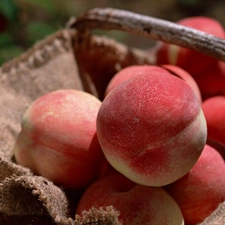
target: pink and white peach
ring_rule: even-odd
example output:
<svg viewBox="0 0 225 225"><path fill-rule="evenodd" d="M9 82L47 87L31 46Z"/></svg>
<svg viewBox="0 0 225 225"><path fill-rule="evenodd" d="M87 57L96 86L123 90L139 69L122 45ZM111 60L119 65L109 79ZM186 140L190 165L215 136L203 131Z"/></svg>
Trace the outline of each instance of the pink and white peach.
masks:
<svg viewBox="0 0 225 225"><path fill-rule="evenodd" d="M82 91L72 90L59 90L48 93L40 97L32 103L25 113L22 122L22 127L14 147L15 159L20 164L31 169L34 173L48 178L56 184L66 188L77 189L83 189L90 185L93 181L99 177L104 163L105 159L96 134L96 117L102 102L92 95Z"/></svg>
<svg viewBox="0 0 225 225"><path fill-rule="evenodd" d="M136 183L149 186L162 186L171 183L185 175L193 166L197 161L203 149L206 142L206 135L207 131L205 118L198 99L192 88L181 79L166 72L155 74L155 73L136 76L125 81L115 87L106 97L102 103L97 118L97 135L103 151L107 159L112 166L121 173Z"/></svg>
<svg viewBox="0 0 225 225"><path fill-rule="evenodd" d="M115 207L120 213L119 217L119 221L124 225L139 225L137 224L146 225L183 225L184 223L183 217L181 211L179 207L175 201L166 191L159 187L148 187L136 184L131 181L125 177L121 174L117 173L112 173L109 175L107 175L92 184L84 193L79 202L77 207L76 214L81 214L85 210L89 210L92 206L99 207L105 207L111 205Z"/></svg>

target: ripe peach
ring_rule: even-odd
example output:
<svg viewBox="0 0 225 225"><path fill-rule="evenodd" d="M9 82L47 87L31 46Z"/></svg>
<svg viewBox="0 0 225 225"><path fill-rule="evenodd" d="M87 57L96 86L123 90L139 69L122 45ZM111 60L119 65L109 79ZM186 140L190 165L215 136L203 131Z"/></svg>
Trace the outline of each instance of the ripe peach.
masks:
<svg viewBox="0 0 225 225"><path fill-rule="evenodd" d="M80 214L84 210L89 210L93 205L97 207L105 207L111 205L115 207L120 212L119 221L124 225L131 225L140 224L145 225L149 224L160 225L179 225L183 224L183 217L181 213L180 209L174 199L160 187L148 187L136 184L131 181L125 177L121 174L117 173L113 173L102 178L93 183L84 193L79 202L77 207L76 214Z"/></svg>
<svg viewBox="0 0 225 225"><path fill-rule="evenodd" d="M224 161L221 155L213 148L208 145L205 145L204 149L199 159L192 169L183 177L171 184L166 187L165 188L170 195L174 198L180 207L185 221L185 225L195 225L201 222L213 212L218 206L221 202L225 201L225 166Z"/></svg>
<svg viewBox="0 0 225 225"><path fill-rule="evenodd" d="M225 100L225 96L217 96L206 99L202 104L202 109L203 111L207 122L208 136L209 139L214 140L224 145L225 145Z"/></svg>
<svg viewBox="0 0 225 225"><path fill-rule="evenodd" d="M168 184L178 179L187 173L197 161L202 151L206 141L206 122L199 101L191 87L182 80L167 73L155 74L154 73L150 76L145 74L133 77L115 87L106 97L102 103L97 118L97 135L103 151L108 161L114 168L133 181L142 185L155 186L160 186Z"/></svg>
<svg viewBox="0 0 225 225"><path fill-rule="evenodd" d="M214 96L217 95L224 95L225 93L225 63L220 61L217 61L217 63L202 71L195 75L194 78L201 92L203 100Z"/></svg>
<svg viewBox="0 0 225 225"><path fill-rule="evenodd" d="M206 143L213 148L218 151L224 160L225 160L225 146L217 141L209 139L208 138Z"/></svg>
<svg viewBox="0 0 225 225"><path fill-rule="evenodd" d="M44 95L35 100L26 111L22 120L22 127L14 147L15 158L18 163L29 168L36 174L44 176L51 180L58 185L68 188L80 189L85 188L97 178L101 172L105 159L97 138L96 131L96 118L101 102L96 98L90 94L81 91L73 90L58 90Z"/></svg>
<svg viewBox="0 0 225 225"><path fill-rule="evenodd" d="M157 47L156 54L156 58L157 64L169 64L176 65L182 68L194 76L196 74L216 63L217 60L208 56L204 55L199 52L189 49L185 48L175 45L162 42L158 42ZM200 16L193 17L188 17L176 22L179 24L190 27L204 32L215 36L221 38L225 38L225 32L223 26L216 20L208 17Z"/></svg>
<svg viewBox="0 0 225 225"><path fill-rule="evenodd" d="M130 66L125 68L121 70L112 77L114 78L112 78L107 86L105 93L105 96L115 87L119 84L130 78L134 76L145 74L149 74L150 75L153 73L163 72L167 72L166 70L159 66L149 65L133 65L135 66Z"/></svg>
<svg viewBox="0 0 225 225"><path fill-rule="evenodd" d="M191 86L197 97L198 98L200 103L202 102L202 99L200 90L198 86L198 85L195 80L188 72L177 66L173 65L162 65L162 69L163 68L167 69L170 73L180 78L181 79L182 79L189 85Z"/></svg>
<svg viewBox="0 0 225 225"><path fill-rule="evenodd" d="M138 75L149 74L149 76L153 73L158 74L167 72L172 75L174 75L182 79L186 82L192 87L200 101L201 103L201 94L199 89L195 81L191 75L184 70L176 66L172 65L164 65L160 66L148 65L137 65L133 66L130 66L125 68L121 70L112 78L107 86L105 93L105 96L115 87L119 84L132 77Z"/></svg>

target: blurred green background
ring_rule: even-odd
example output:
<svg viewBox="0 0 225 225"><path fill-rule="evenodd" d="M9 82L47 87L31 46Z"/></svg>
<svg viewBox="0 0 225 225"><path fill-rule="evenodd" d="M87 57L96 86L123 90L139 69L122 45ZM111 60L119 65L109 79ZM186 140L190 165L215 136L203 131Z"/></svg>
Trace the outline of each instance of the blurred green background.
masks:
<svg viewBox="0 0 225 225"><path fill-rule="evenodd" d="M128 10L139 13L172 21L176 21L184 17L201 15L211 17L220 21L223 26L225 26L225 5L224 0L141 0L74 0L0 0L0 65L6 61L14 57L19 55L34 44L34 43L59 29L64 27L68 20L73 16L77 17L89 9L96 7L110 7ZM154 40L148 40L144 38L136 37L126 33L110 31L106 32L103 31L96 34L101 35L106 35L128 45L144 49L149 47L154 44Z"/></svg>

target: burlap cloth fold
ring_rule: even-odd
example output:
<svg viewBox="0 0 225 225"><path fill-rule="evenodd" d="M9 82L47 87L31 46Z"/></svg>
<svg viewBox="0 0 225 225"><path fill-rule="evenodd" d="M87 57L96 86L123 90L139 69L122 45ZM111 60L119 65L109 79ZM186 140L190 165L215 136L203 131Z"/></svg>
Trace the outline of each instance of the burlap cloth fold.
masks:
<svg viewBox="0 0 225 225"><path fill-rule="evenodd" d="M17 135L20 130L20 122L23 114L32 101L45 93L59 89L77 89L89 92L101 99L107 84L112 76L120 69L133 64L151 64L155 62L149 55L143 51L130 48L107 38L88 35L81 35L75 30L65 28L57 32L36 44L22 55L4 64L0 69L0 225L19 225L34 225L38 224L47 225L53 224L66 225L77 224L75 225L88 224L112 224L119 225L118 218L119 212L112 206L98 209L93 207L90 211L84 213L80 216L75 216L74 209L74 202L70 200L71 195L61 188L56 186L50 181L40 176L36 176L28 169L18 165L14 162L12 149ZM202 224L213 225L224 224L224 203ZM72 197L77 194L72 193Z"/></svg>

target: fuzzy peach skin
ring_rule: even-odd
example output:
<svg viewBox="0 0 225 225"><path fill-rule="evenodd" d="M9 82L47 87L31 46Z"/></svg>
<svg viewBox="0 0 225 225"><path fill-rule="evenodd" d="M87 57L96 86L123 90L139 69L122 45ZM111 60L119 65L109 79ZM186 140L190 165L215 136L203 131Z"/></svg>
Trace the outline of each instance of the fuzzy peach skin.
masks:
<svg viewBox="0 0 225 225"><path fill-rule="evenodd" d="M187 72L179 67L178 67L174 65L164 65L160 66L148 65L133 65L135 66L130 66L125 68L121 70L112 78L107 86L105 93L105 96L115 87L119 84L132 77L138 75L149 74L149 76L153 73L157 73L168 72L168 73L176 76L182 79L186 82L192 87L200 101L201 103L201 94L197 84L191 75Z"/></svg>
<svg viewBox="0 0 225 225"><path fill-rule="evenodd" d="M153 73L163 72L167 72L167 70L159 66L149 65L134 65L125 68L116 73L112 78L106 88L105 92L105 96L115 87L119 84L132 77L139 75L147 74L151 75Z"/></svg>
<svg viewBox="0 0 225 225"><path fill-rule="evenodd" d="M168 65L162 65L162 69L163 68L167 70L172 74L175 76L176 76L183 80L192 88L196 95L199 100L200 104L202 101L201 92L198 86L198 85L195 80L188 72L177 66L173 65L172 65L166 64Z"/></svg>
<svg viewBox="0 0 225 225"><path fill-rule="evenodd" d="M198 52L190 49L185 48L175 45L162 42L158 41L156 46L154 52L155 50L157 64L169 64L176 65L182 68L192 75L195 75L209 67L217 61L216 59L209 57ZM193 28L215 36L221 38L225 38L225 32L223 27L220 22L214 19L209 17L199 16L195 16L193 17L187 17L181 20L177 21L178 24Z"/></svg>
<svg viewBox="0 0 225 225"><path fill-rule="evenodd" d="M207 144L213 148L218 151L224 160L225 162L225 145L221 144L223 143L217 142L219 141L212 140L208 138L207 140ZM106 169L105 171L107 171Z"/></svg>
<svg viewBox="0 0 225 225"><path fill-rule="evenodd" d="M166 187L167 192L174 198L180 207L185 221L185 225L195 225L201 222L213 212L217 208L219 204L225 201L225 164L223 159L221 155L213 148L208 145L206 145L199 159L190 172L180 179Z"/></svg>
<svg viewBox="0 0 225 225"><path fill-rule="evenodd" d="M180 178L188 172L197 161L203 149L206 142L207 131L205 118L202 112L200 104L192 88L181 79L166 73L161 74L141 75L131 78L115 87L106 97L102 103L97 118L97 134L100 144L105 155L110 164L117 170L133 181L140 184L150 186L160 186L168 184Z"/></svg>
<svg viewBox="0 0 225 225"><path fill-rule="evenodd" d="M161 188L159 187L148 187L136 184L131 181L125 177L121 174L117 173L113 173L106 176L93 183L84 193L79 202L77 207L76 214L80 214L84 210L89 210L92 206L99 207L105 207L109 205L113 206L120 212L119 221L124 225L183 225L183 217L179 207L172 197Z"/></svg>
<svg viewBox="0 0 225 225"><path fill-rule="evenodd" d="M214 64L208 68L197 74L194 78L196 82L197 83L202 95L202 99L204 100L211 97L218 95L224 95L225 93L225 63L221 61L219 61L215 64Z"/></svg>
<svg viewBox="0 0 225 225"><path fill-rule="evenodd" d="M208 138L212 140L216 141L224 145L225 147L225 96L219 95L221 96L217 96L206 99L202 104L202 109L204 113L207 123L208 134Z"/></svg>
<svg viewBox="0 0 225 225"><path fill-rule="evenodd" d="M64 186L66 188L80 189L85 188L98 178L104 163L104 156L98 141L96 134L96 118L101 102L96 98L90 94L81 91L73 90L60 90L48 93L40 97L35 101L31 105L26 111L22 120L22 127L15 144L14 149L15 160L20 164L31 169L34 173L48 178L58 185Z"/></svg>

